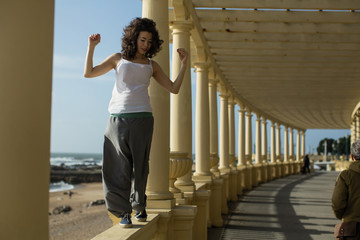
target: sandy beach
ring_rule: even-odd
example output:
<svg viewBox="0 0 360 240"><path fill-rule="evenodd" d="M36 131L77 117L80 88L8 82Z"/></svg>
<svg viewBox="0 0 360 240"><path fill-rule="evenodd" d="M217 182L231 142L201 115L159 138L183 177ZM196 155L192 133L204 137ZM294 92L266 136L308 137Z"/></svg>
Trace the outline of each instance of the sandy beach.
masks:
<svg viewBox="0 0 360 240"><path fill-rule="evenodd" d="M49 214L50 240L73 240L71 239L81 240L90 239L102 232L111 227L112 223L107 213L105 205L94 206L88 207L89 202L104 199L102 187L102 183L87 183L85 184L77 185L75 189L71 190L73 193L71 197L63 192L64 191L50 193L49 202ZM63 213L59 215L55 215L52 213L54 208L64 205L69 205L73 209L67 213Z"/></svg>

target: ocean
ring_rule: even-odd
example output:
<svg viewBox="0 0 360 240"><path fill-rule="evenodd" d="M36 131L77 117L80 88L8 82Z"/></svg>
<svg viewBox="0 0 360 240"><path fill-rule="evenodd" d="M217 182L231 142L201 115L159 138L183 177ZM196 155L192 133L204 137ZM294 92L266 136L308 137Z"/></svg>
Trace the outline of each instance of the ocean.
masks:
<svg viewBox="0 0 360 240"><path fill-rule="evenodd" d="M102 166L102 153L51 153L50 158L50 165L55 166L64 167L72 169L86 168L96 166ZM73 189L74 189L74 185L69 184L62 181L60 182L50 183L50 187L49 192L67 191Z"/></svg>

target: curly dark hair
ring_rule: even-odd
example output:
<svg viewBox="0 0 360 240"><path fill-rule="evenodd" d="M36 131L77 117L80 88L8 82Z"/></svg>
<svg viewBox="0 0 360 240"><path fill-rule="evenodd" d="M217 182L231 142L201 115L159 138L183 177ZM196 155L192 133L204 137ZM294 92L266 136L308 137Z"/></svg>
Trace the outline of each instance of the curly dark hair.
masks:
<svg viewBox="0 0 360 240"><path fill-rule="evenodd" d="M155 56L161 49L161 45L164 41L159 38L159 34L156 28L156 24L153 20L146 18L136 18L131 21L129 25L125 27L122 40L122 49L121 53L124 58L130 60L134 59L137 51L137 41L140 31L144 31L148 32L152 34L152 42L151 46L149 50L145 55L147 58L151 58Z"/></svg>

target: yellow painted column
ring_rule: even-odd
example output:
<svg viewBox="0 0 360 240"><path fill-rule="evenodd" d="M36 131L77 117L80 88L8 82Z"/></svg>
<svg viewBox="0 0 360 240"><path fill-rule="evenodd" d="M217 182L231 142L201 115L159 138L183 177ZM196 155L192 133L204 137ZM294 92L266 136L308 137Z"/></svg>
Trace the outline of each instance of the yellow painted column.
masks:
<svg viewBox="0 0 360 240"><path fill-rule="evenodd" d="M286 126L284 126L284 162L288 162L289 160L289 149L288 144L289 146L289 140L288 127Z"/></svg>
<svg viewBox="0 0 360 240"><path fill-rule="evenodd" d="M270 156L271 158L271 162L274 163L276 162L276 145L275 136L276 138L275 132L276 126L274 121L271 121L271 152Z"/></svg>
<svg viewBox="0 0 360 240"><path fill-rule="evenodd" d="M266 161L266 163L268 159L268 155L267 148L268 147L267 140L267 122L266 118L263 118L262 123L262 136L261 134L262 141L262 159Z"/></svg>
<svg viewBox="0 0 360 240"><path fill-rule="evenodd" d="M220 168L221 173L229 173L230 170L229 165L229 136L228 115L228 95L225 93L221 93L220 96L220 104L221 102L220 111L220 161L220 165L219 170Z"/></svg>
<svg viewBox="0 0 360 240"><path fill-rule="evenodd" d="M261 170L262 175L261 177L263 182L266 182L268 179L268 157L267 146L268 148L267 139L267 122L266 118L263 117L262 122L262 135L261 133L262 149L261 154L263 155L261 156L262 162L262 172Z"/></svg>
<svg viewBox="0 0 360 240"><path fill-rule="evenodd" d="M170 94L154 80L152 78L149 88L149 93L154 119L155 119L153 137L150 155L149 166L150 170L148 178L148 183L146 192L148 201L148 208L158 208L158 202L150 200L173 200L173 195L169 190L169 173L170 125ZM154 59L161 67L165 74L169 76L169 43L168 0L143 0L142 16L152 19L156 22L156 26L159 32L160 38L165 41L162 46L162 50L158 53ZM164 201L162 205L171 208L175 205L175 201Z"/></svg>
<svg viewBox="0 0 360 240"><path fill-rule="evenodd" d="M217 102L217 83L219 82L213 75L209 80L209 92L210 128L210 159L211 167L210 171L213 173L216 178L213 181L211 187L211 196L210 217L212 225L218 227L222 226L223 222L221 214L222 202L222 197L223 179L220 178L220 172L218 168L219 159L218 152L218 125Z"/></svg>
<svg viewBox="0 0 360 240"><path fill-rule="evenodd" d="M357 112L355 116L356 116L356 129L355 127L356 131L356 140L359 140L360 138L360 116L358 112Z"/></svg>
<svg viewBox="0 0 360 240"><path fill-rule="evenodd" d="M0 182L1 195L0 202L1 209L0 218L0 239L37 239L42 240L49 239L48 214L50 167L50 134L51 112L52 74L54 22L54 0L35 1L18 0L2 2L0 10L1 21L0 26L2 36L0 50L1 79L0 84L0 108L2 112L0 119L0 151L1 155Z"/></svg>
<svg viewBox="0 0 360 240"><path fill-rule="evenodd" d="M211 171L216 177L220 177L220 173L218 169L219 158L218 151L218 124L217 103L217 86L218 80L214 79L209 79L209 89L210 121L210 155L211 167Z"/></svg>
<svg viewBox="0 0 360 240"><path fill-rule="evenodd" d="M197 75L196 84L196 98L195 135L195 158L196 162L195 171L193 178L196 181L207 182L211 182L210 161L209 155L210 151L210 133L209 110L209 103L208 80L208 67L209 67L207 63L199 62L200 63L195 63L195 67Z"/></svg>
<svg viewBox="0 0 360 240"><path fill-rule="evenodd" d="M258 112L256 115L257 116L255 130L255 165L253 169L253 174L252 178L253 182L252 181L253 186L258 186L259 182L262 182L261 176L262 177L261 171L262 167L261 154L261 116Z"/></svg>
<svg viewBox="0 0 360 240"><path fill-rule="evenodd" d="M249 160L251 165L252 163L252 116L251 111L248 109L246 116L246 143L245 152L247 160L248 162Z"/></svg>
<svg viewBox="0 0 360 240"><path fill-rule="evenodd" d="M284 126L284 161L283 163L284 167L283 176L285 176L289 175L289 141L288 126Z"/></svg>
<svg viewBox="0 0 360 240"><path fill-rule="evenodd" d="M290 160L294 160L294 148L293 133L293 128L290 127L289 130L289 158Z"/></svg>
<svg viewBox="0 0 360 240"><path fill-rule="evenodd" d="M305 131L307 130L303 130L302 132L301 141L302 141L301 148L301 152L303 158L305 155Z"/></svg>
<svg viewBox="0 0 360 240"><path fill-rule="evenodd" d="M252 161L252 117L251 110L247 108L246 121L246 133L245 152L247 164L246 184L246 188L247 190L251 190L253 185L252 182L252 170L253 166Z"/></svg>
<svg viewBox="0 0 360 240"><path fill-rule="evenodd" d="M228 96L227 91L224 86L221 86L220 103L220 150L219 148L220 156L220 164L219 169L224 183L222 191L222 213L226 215L228 211L227 204L227 199L229 199L229 180L230 170L228 158L229 158L229 138L228 115Z"/></svg>
<svg viewBox="0 0 360 240"><path fill-rule="evenodd" d="M229 129L229 163L232 168L236 167L235 150L235 125L234 110L235 102L233 98L234 97L229 97L228 104L228 111Z"/></svg>
<svg viewBox="0 0 360 240"><path fill-rule="evenodd" d="M170 125L171 129L170 136L170 150L176 152L186 152L192 161L192 115L191 92L191 81L190 64L188 63L181 88L178 94L171 94L171 108L170 117L171 121ZM189 21L173 21L170 27L172 31L173 40L172 53L172 79L176 78L180 70L181 63L177 51L178 48L184 48L188 51L190 51L190 31L194 25ZM175 184L175 186L183 191L193 192L195 187L194 183L192 180L192 169L190 169L186 175L179 177ZM190 52L188 56L191 56Z"/></svg>
<svg viewBox="0 0 360 240"><path fill-rule="evenodd" d="M300 140L301 134L301 132L298 128L297 133L297 149L296 147L297 151L297 158L296 156L297 161L301 161L301 154L300 152L301 148L300 148L302 144L301 144Z"/></svg>
<svg viewBox="0 0 360 240"><path fill-rule="evenodd" d="M247 170L246 166L245 149L245 112L244 105L239 103L240 109L238 112L239 115L238 120L238 163L237 168L240 172L238 175L238 195L242 195L242 189L246 189L246 178Z"/></svg>
<svg viewBox="0 0 360 240"><path fill-rule="evenodd" d="M278 177L277 173L276 158L276 143L275 134L276 128L275 121L272 120L271 123L271 137L270 135L271 140L270 157L271 161L270 164L271 168L269 178L270 176L270 180Z"/></svg>
<svg viewBox="0 0 360 240"><path fill-rule="evenodd" d="M280 163L282 161L281 144L281 137L280 130L281 132L281 127L280 123L277 123L276 134L276 151L277 159Z"/></svg>
<svg viewBox="0 0 360 240"><path fill-rule="evenodd" d="M281 135L280 133L281 127L280 123L277 123L276 134L276 149L277 159L277 163L276 167L277 177L282 177L283 175L283 163L281 149Z"/></svg>
<svg viewBox="0 0 360 240"><path fill-rule="evenodd" d="M350 125L351 133L351 145L355 140L356 136L355 129L355 122L353 118L352 121Z"/></svg>
<svg viewBox="0 0 360 240"><path fill-rule="evenodd" d="M230 180L229 193L229 197L231 201L236 201L238 200L237 195L237 170L236 166L235 149L235 125L234 110L235 102L233 97L231 96L228 101L228 109L229 131L229 165L231 169L230 172Z"/></svg>

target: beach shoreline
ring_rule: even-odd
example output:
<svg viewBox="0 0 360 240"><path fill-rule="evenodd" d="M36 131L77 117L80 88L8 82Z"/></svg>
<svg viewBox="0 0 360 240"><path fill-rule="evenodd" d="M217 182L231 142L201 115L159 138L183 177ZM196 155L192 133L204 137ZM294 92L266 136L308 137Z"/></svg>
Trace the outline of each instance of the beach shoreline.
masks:
<svg viewBox="0 0 360 240"><path fill-rule="evenodd" d="M84 184L75 185L75 188L71 190L72 194L69 197L69 191L49 192L49 222L50 240L67 240L72 239L81 240L90 239L94 237L112 226L112 222L108 216L105 204L93 206L89 207L90 202L104 199L102 183L82 183ZM57 215L53 214L53 210L57 207L65 205L70 206L72 210L68 212Z"/></svg>

